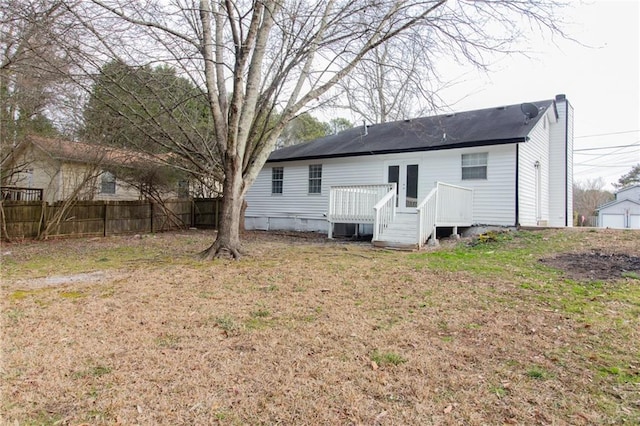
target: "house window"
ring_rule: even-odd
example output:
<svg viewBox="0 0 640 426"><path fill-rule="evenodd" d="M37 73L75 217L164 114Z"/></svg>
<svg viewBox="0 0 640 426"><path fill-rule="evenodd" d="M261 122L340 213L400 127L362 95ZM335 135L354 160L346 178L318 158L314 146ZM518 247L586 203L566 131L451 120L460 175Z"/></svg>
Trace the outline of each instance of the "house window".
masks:
<svg viewBox="0 0 640 426"><path fill-rule="evenodd" d="M283 194L283 167L272 167L272 179L271 194Z"/></svg>
<svg viewBox="0 0 640 426"><path fill-rule="evenodd" d="M308 190L309 194L321 194L322 169L322 164L316 164L314 165L309 165L309 186Z"/></svg>
<svg viewBox="0 0 640 426"><path fill-rule="evenodd" d="M109 172L103 172L101 179L101 193L106 194L115 194L116 190L116 180L115 175Z"/></svg>
<svg viewBox="0 0 640 426"><path fill-rule="evenodd" d="M462 180L487 179L487 167L488 153L482 153L462 154Z"/></svg>
<svg viewBox="0 0 640 426"><path fill-rule="evenodd" d="M190 192L190 188L189 181L187 180L182 180L178 181L178 188L177 186L178 197L183 199L188 198L189 198Z"/></svg>
<svg viewBox="0 0 640 426"><path fill-rule="evenodd" d="M27 186L28 188L32 188L33 186L33 182L34 170L32 169L28 169L27 171L26 169L27 179Z"/></svg>

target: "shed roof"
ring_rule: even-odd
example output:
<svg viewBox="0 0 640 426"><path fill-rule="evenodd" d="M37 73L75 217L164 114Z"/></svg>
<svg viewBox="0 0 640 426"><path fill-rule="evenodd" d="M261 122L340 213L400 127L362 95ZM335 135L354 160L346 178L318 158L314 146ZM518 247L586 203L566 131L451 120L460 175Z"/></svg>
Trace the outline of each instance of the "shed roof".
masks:
<svg viewBox="0 0 640 426"><path fill-rule="evenodd" d="M621 188L618 190L617 190L615 194L620 194L628 191L640 189L640 184L631 184L631 185Z"/></svg>
<svg viewBox="0 0 640 426"><path fill-rule="evenodd" d="M555 106L554 100L532 102L538 110L538 115L530 120L526 118L519 104L420 118L366 126L366 133L363 126L357 127L316 140L280 149L272 152L267 162L287 161L370 155L407 152L436 150L510 143L525 142L532 129L548 109Z"/></svg>
<svg viewBox="0 0 640 426"><path fill-rule="evenodd" d="M626 198L622 199L618 199L611 201L599 206L596 210L599 211L603 210L616 205L624 203L630 203L638 205L640 205L640 202L637 201L632 199Z"/></svg>

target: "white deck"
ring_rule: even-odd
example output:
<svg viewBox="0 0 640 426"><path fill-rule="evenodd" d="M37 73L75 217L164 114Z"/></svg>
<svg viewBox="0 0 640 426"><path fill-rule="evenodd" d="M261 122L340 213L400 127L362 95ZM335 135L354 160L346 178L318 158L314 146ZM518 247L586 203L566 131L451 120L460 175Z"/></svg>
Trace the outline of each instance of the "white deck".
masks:
<svg viewBox="0 0 640 426"><path fill-rule="evenodd" d="M342 186L331 188L329 213L327 217L329 224L329 238L332 238L333 223L373 223L374 227L373 244L378 245L422 247L430 237L435 239L437 227L467 227L472 225L473 211L473 189L437 182L436 187L418 205L415 211L399 213L396 210L396 191L395 184Z"/></svg>

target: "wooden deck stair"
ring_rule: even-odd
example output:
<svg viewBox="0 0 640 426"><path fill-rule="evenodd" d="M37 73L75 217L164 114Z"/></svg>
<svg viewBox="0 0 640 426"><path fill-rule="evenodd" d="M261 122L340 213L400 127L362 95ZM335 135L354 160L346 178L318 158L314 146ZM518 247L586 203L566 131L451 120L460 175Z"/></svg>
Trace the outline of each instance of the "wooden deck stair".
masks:
<svg viewBox="0 0 640 426"><path fill-rule="evenodd" d="M391 222L379 240L373 240L372 242L375 247L387 247L407 249L415 249L419 248L417 232L417 213L397 213L392 223Z"/></svg>
<svg viewBox="0 0 640 426"><path fill-rule="evenodd" d="M397 210L396 183L369 185L356 185L331 187L329 206L327 217L329 224L328 238L332 238L333 223L373 224L373 237L372 242L375 246L408 249L418 249L436 234L436 227L446 227L471 226L473 219L472 205L473 193L471 189L437 181L427 196L415 207L415 211L405 209L401 212Z"/></svg>

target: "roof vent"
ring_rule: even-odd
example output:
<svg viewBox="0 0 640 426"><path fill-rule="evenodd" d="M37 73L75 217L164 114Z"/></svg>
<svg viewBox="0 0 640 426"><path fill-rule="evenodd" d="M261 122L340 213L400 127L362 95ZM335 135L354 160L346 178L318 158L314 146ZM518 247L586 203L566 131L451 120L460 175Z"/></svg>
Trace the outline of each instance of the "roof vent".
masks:
<svg viewBox="0 0 640 426"><path fill-rule="evenodd" d="M506 108L506 106L500 106L495 109L499 110L505 110Z"/></svg>
<svg viewBox="0 0 640 426"><path fill-rule="evenodd" d="M528 124L530 120L530 119L535 118L538 114L538 107L535 105L531 103L524 103L522 104L521 105L521 110L524 115L525 115L525 119L524 124Z"/></svg>
<svg viewBox="0 0 640 426"><path fill-rule="evenodd" d="M446 114L446 117L454 117L455 115L455 113L449 113L451 114Z"/></svg>
<svg viewBox="0 0 640 426"><path fill-rule="evenodd" d="M556 101L565 101L566 99L566 95L564 94L557 94L555 98Z"/></svg>

